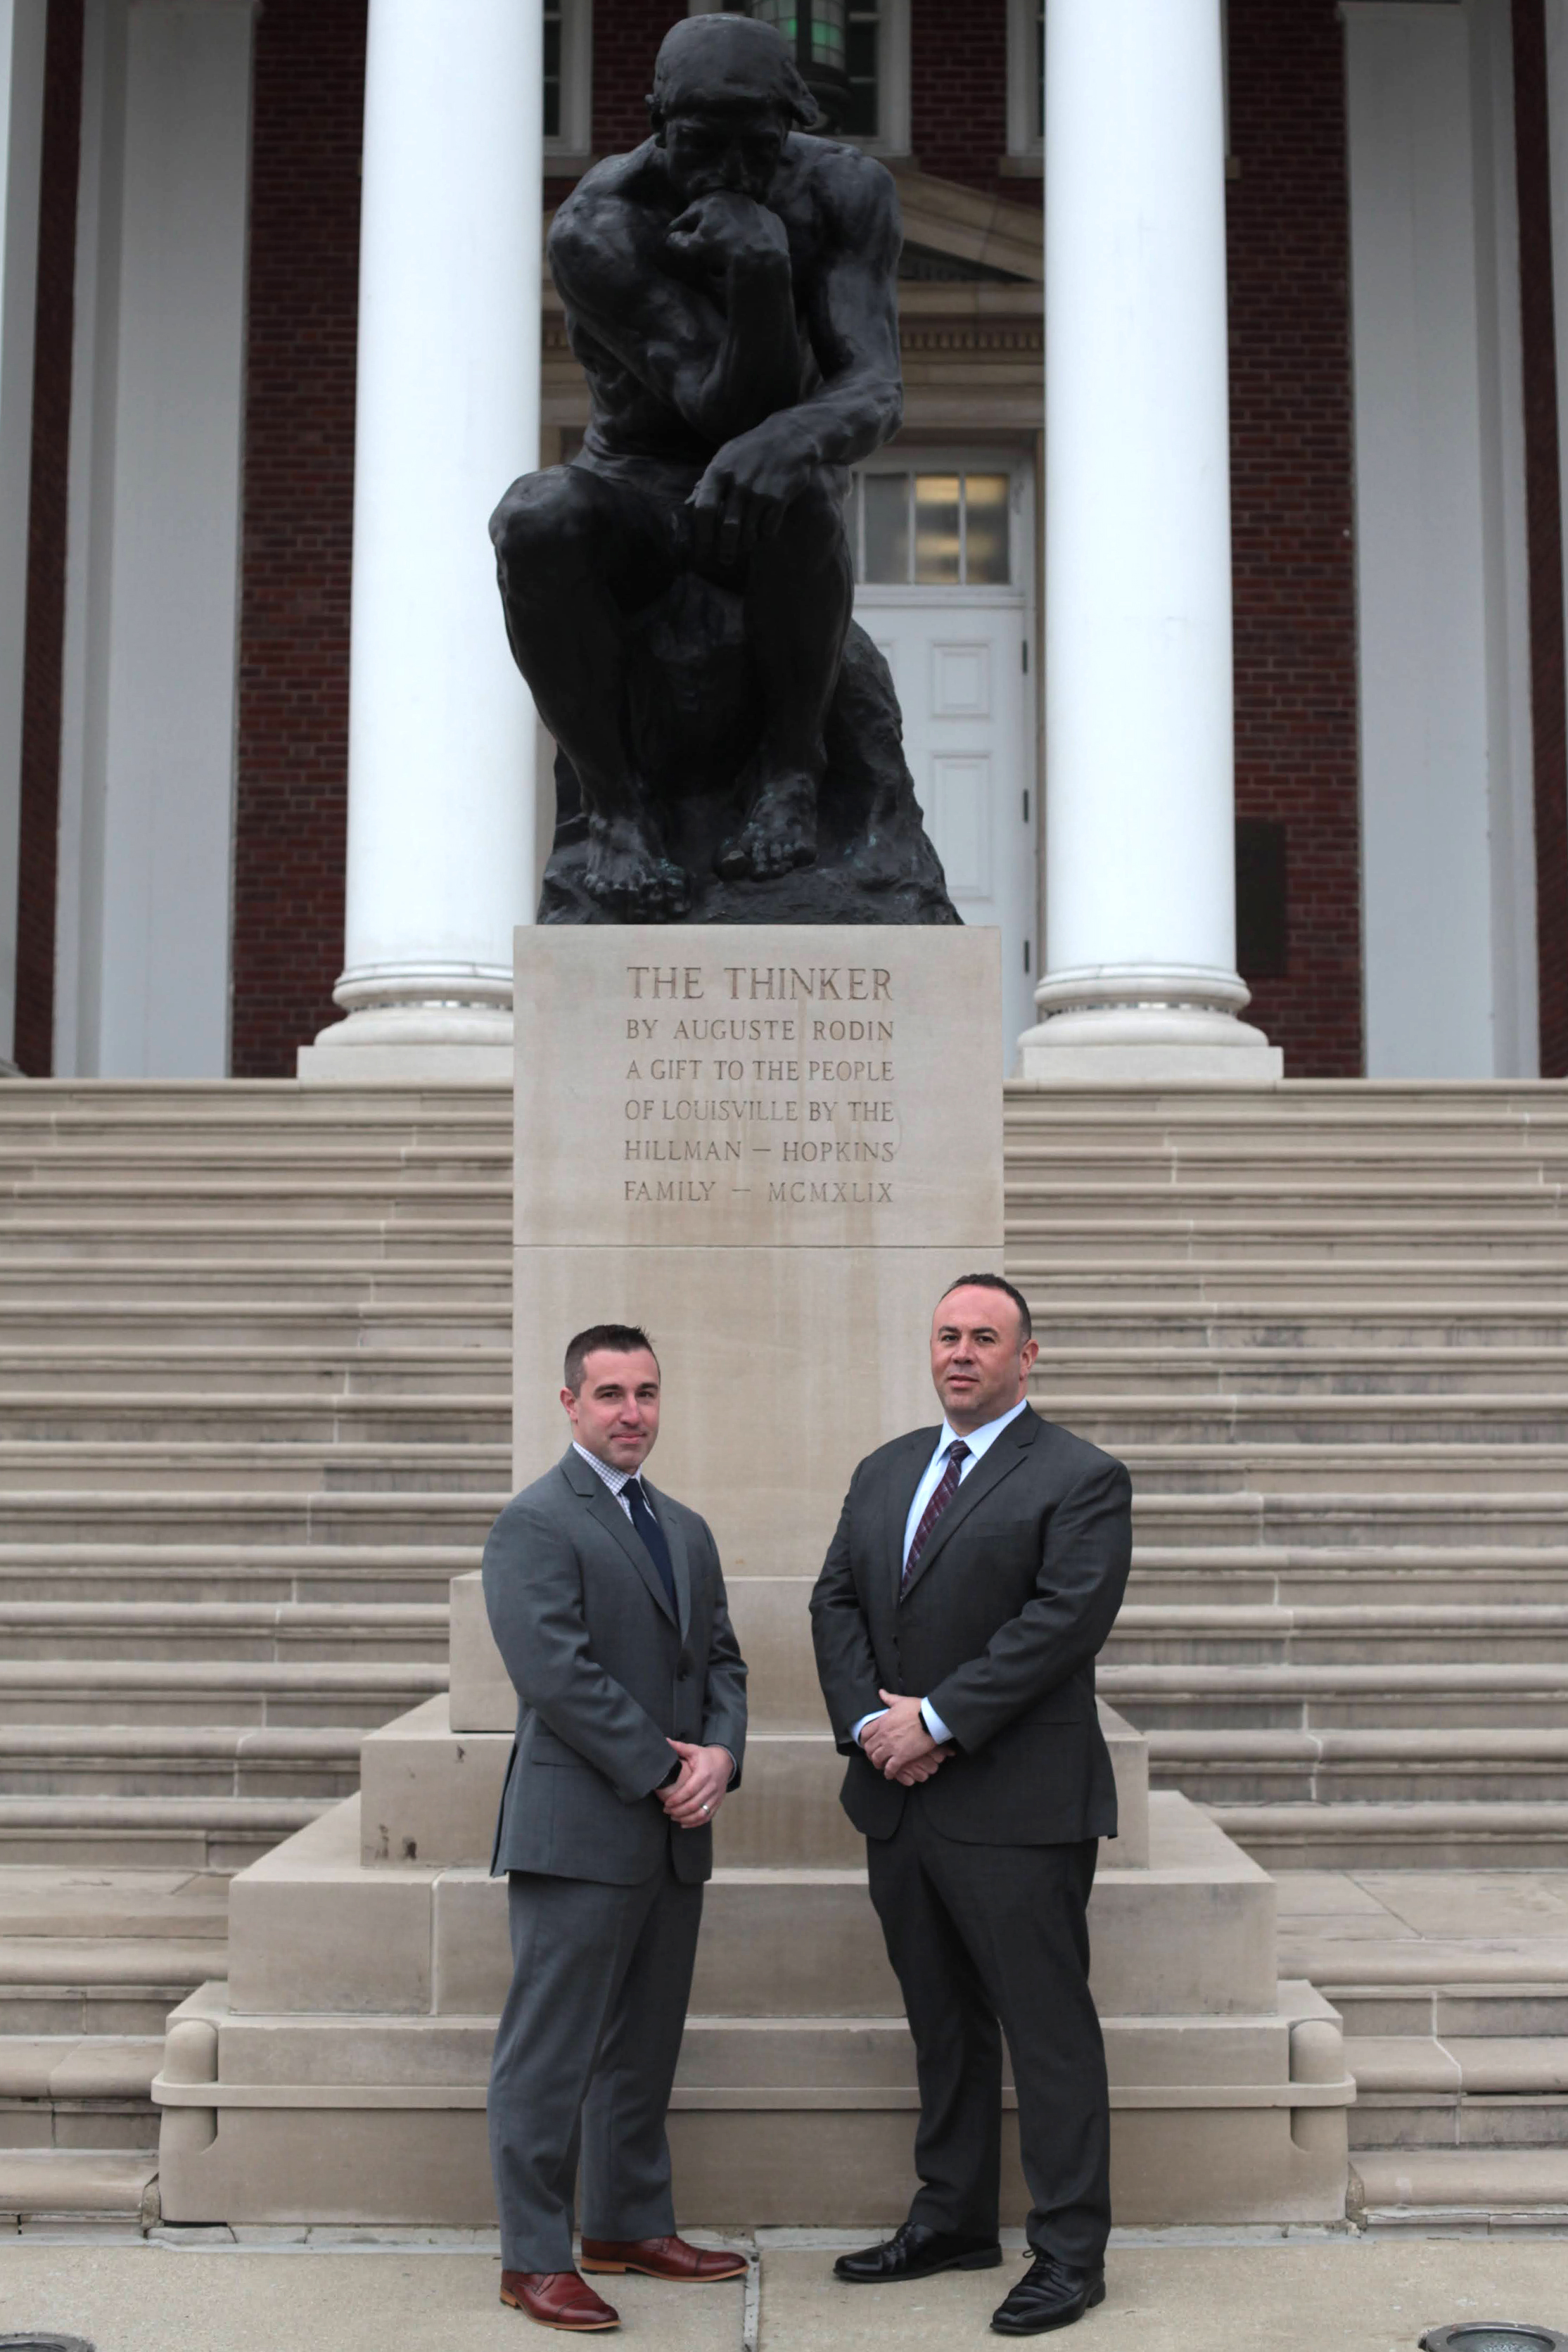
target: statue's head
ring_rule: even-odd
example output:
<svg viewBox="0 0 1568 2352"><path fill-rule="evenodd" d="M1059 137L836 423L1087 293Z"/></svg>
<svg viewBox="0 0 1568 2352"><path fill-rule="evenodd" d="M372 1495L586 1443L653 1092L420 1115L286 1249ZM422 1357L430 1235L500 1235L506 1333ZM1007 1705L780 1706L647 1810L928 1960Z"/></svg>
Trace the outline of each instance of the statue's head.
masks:
<svg viewBox="0 0 1568 2352"><path fill-rule="evenodd" d="M656 141L665 151L672 180L688 200L728 187L760 200L768 191L790 131L817 124L821 113L785 42L772 27L737 14L717 14L687 18L674 25L661 44L647 104Z"/></svg>

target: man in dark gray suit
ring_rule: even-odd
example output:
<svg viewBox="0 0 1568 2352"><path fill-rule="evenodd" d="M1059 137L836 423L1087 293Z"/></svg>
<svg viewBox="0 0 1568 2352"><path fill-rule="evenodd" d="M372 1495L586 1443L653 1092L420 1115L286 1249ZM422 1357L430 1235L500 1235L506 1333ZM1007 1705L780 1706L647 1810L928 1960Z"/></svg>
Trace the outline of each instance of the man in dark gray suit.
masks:
<svg viewBox="0 0 1568 2352"><path fill-rule="evenodd" d="M702 2282L741 2275L743 2258L695 2249L675 2235L665 2117L686 2011L716 1812L739 1779L746 1729L745 1669L729 1622L720 1562L706 1521L637 1475L658 1434L661 1375L646 1334L632 1326L597 1325L570 1340L561 1393L572 1442L558 1465L515 1498L491 1528L482 1574L490 1625L519 1699L518 1726L501 1802L491 1869L507 1871L514 1977L497 2032L486 2105L504 2261L500 2299L545 2325L582 2333L615 2327L619 2317L572 2266L572 2191L581 2153L584 2270Z"/></svg>
<svg viewBox="0 0 1568 2352"><path fill-rule="evenodd" d="M836 2274L852 2283L886 2283L998 2264L1002 2032L1012 2056L1033 2263L992 2317L998 2333L1034 2334L1070 2324L1103 2298L1103 2252L1110 2221L1108 2096L1102 2037L1090 1990L1086 1914L1100 1838L1116 1832L1114 1778L1097 1717L1093 1664L1120 1606L1131 1559L1130 1480L1123 1465L1032 1412L1025 1391L1036 1352L1026 1300L999 1276L966 1276L937 1303L931 1340L932 1372L946 1420L883 1447L858 1465L811 1603L819 1674L838 1746L850 1758L841 1802L867 1840L868 1880L914 2035L921 2102L915 2158L922 2183L906 2222L890 2242L839 2259Z"/></svg>

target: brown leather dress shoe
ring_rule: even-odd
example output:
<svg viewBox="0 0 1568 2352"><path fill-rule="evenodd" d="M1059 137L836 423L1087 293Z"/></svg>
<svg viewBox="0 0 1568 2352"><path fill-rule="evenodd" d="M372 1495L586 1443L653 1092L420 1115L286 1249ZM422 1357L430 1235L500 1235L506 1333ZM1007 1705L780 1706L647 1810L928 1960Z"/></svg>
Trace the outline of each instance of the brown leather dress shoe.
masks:
<svg viewBox="0 0 1568 2352"><path fill-rule="evenodd" d="M744 2277L748 2267L745 2257L733 2252L699 2249L674 2234L635 2242L609 2242L582 2238L581 2246L582 2267L585 2272L619 2273L632 2273L661 2279L706 2284Z"/></svg>
<svg viewBox="0 0 1568 2352"><path fill-rule="evenodd" d="M503 2270L500 2289L501 2304L520 2310L539 2325L571 2332L602 2332L619 2327L619 2314L573 2270L564 2272L536 2273Z"/></svg>

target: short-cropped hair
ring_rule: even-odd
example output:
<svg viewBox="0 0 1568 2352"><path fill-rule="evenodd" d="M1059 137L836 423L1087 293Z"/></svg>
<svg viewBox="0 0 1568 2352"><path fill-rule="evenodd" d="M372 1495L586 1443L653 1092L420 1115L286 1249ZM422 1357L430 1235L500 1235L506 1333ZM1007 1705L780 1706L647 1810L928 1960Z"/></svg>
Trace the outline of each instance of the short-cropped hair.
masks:
<svg viewBox="0 0 1568 2352"><path fill-rule="evenodd" d="M645 1351L653 1356L654 1352L647 1334L641 1327L619 1323L603 1323L587 1328L571 1338L566 1349L563 1370L564 1384L575 1396L581 1391L587 1358L593 1352L603 1351L622 1355Z"/></svg>
<svg viewBox="0 0 1568 2352"><path fill-rule="evenodd" d="M990 1272L967 1273L949 1285L942 1295L943 1299L959 1288L975 1287L999 1292L1012 1302L1019 1318L1020 1348L1032 1338L1032 1320L1028 1302L1020 1292L1003 1277Z"/></svg>

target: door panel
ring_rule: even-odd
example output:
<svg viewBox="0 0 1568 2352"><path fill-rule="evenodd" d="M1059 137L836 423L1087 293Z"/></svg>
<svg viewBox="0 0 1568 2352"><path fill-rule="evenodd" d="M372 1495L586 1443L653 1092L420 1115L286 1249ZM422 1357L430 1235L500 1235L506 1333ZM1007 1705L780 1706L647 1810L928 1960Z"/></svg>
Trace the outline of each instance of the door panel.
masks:
<svg viewBox="0 0 1568 2352"><path fill-rule="evenodd" d="M998 926L1001 932L1005 1068L1011 1068L1019 1034L1035 1021L1036 825L1031 760L1032 727L1025 651L1030 617L1023 595L860 588L856 613L889 663L903 715L904 749L930 836L942 860L951 897L966 924Z"/></svg>

